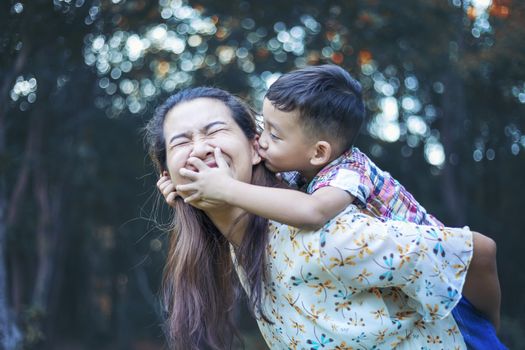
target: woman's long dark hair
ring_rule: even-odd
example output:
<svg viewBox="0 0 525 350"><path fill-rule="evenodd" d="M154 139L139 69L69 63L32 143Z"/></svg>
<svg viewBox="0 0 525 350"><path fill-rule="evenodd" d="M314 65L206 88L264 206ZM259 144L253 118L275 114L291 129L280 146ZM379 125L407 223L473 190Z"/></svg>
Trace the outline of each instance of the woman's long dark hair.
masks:
<svg viewBox="0 0 525 350"><path fill-rule="evenodd" d="M171 344L180 349L195 349L204 344L214 349L232 348L234 337L238 336L232 315L232 310L238 295L239 285L231 257L229 242L219 231L203 211L184 203L182 199L177 198L174 213L174 228L171 233L168 254L163 279L163 301L166 314L166 333ZM145 128L145 134L150 156L158 174L166 169L166 153L163 126L166 115L177 104L199 98L211 98L223 102L229 109L233 118L249 140L254 140L257 134L257 128L253 114L247 106L230 94L217 88L202 87L184 90L172 96L160 106ZM265 248L267 243L268 220L247 213L248 219L247 231L241 244L236 250L237 262L244 271L250 288L249 301L252 311L260 311L262 287L265 280ZM260 164L253 166L252 183L260 185L274 185L275 177Z"/></svg>

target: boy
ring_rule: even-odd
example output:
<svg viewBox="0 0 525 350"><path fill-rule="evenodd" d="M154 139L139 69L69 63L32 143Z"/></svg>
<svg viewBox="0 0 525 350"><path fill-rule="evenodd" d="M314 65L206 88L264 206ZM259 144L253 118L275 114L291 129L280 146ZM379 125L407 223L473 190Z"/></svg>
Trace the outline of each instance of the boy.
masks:
<svg viewBox="0 0 525 350"><path fill-rule="evenodd" d="M177 186L176 191L193 193L184 200L189 203L202 200L228 203L260 216L301 228L314 229L321 227L350 204L354 203L369 213L383 220L394 219L435 226L444 226L426 211L400 184L387 173L380 170L368 157L352 146L364 121L365 110L359 83L340 67L331 65L309 67L283 75L269 88L263 106L264 130L259 138L260 154L269 170L281 174L282 178L294 187L304 190L306 193L293 190L261 187L239 182L228 176L228 166L222 157L219 148L215 150L216 161L219 167L211 169L195 158L188 160L199 172L181 169L181 174L196 182ZM485 256L473 258L469 275L473 280L466 284L463 292L497 326L499 322L499 284L496 271L494 242L487 238ZM159 182L159 188L166 189L166 185Z"/></svg>

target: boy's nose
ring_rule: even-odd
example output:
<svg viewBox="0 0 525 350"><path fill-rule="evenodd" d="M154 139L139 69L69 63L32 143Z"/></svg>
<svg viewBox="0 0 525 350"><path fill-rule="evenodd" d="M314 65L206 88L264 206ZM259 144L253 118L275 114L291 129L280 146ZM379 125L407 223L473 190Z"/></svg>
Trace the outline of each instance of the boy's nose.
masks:
<svg viewBox="0 0 525 350"><path fill-rule="evenodd" d="M265 149L269 148L268 147L267 136L266 137L267 132L263 131L260 136L258 141L260 148Z"/></svg>

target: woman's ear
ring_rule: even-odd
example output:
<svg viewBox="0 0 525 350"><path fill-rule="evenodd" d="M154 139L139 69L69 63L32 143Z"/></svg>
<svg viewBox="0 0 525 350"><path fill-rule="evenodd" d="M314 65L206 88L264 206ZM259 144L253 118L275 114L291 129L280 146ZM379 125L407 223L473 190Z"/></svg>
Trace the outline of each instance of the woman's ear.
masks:
<svg viewBox="0 0 525 350"><path fill-rule="evenodd" d="M252 165L255 165L260 163L262 159L259 154L259 144L258 139L259 141L259 135L256 135L256 136L252 142Z"/></svg>
<svg viewBox="0 0 525 350"><path fill-rule="evenodd" d="M326 165L330 161L333 151L331 144L329 142L320 140L313 146L315 147L314 151L314 155L310 159L311 165L316 166L322 166Z"/></svg>

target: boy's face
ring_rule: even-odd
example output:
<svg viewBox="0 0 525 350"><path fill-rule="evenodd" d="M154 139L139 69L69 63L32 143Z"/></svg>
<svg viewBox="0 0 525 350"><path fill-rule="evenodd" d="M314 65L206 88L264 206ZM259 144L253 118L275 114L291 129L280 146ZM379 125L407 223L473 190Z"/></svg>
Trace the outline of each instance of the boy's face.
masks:
<svg viewBox="0 0 525 350"><path fill-rule="evenodd" d="M266 167L273 172L296 171L303 173L307 173L313 171L313 167L310 163L310 159L313 154L315 142L318 141L307 137L303 128L299 120L299 112L295 110L288 112L282 111L276 108L269 100L265 98L263 104L263 108L264 130L260 137L259 142L260 147L259 154L264 159Z"/></svg>

